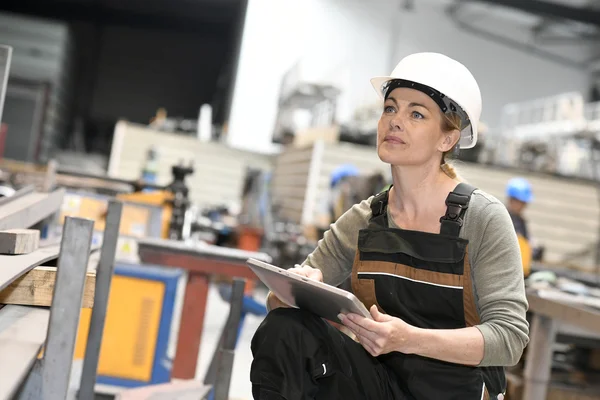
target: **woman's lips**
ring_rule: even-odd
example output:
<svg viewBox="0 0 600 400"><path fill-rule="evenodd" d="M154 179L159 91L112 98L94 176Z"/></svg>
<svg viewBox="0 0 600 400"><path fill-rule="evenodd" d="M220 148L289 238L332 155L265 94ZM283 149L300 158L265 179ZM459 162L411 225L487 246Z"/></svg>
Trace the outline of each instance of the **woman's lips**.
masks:
<svg viewBox="0 0 600 400"><path fill-rule="evenodd" d="M406 144L403 140L398 137L389 135L391 136L387 136L384 138L384 142L388 142L394 144Z"/></svg>

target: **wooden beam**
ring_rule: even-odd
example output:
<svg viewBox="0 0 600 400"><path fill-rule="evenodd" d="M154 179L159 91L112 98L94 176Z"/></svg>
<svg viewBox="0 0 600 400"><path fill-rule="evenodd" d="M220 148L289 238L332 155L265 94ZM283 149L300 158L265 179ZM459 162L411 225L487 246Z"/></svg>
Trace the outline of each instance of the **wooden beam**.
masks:
<svg viewBox="0 0 600 400"><path fill-rule="evenodd" d="M0 303L7 304L51 307L51 304L55 286L57 267L40 266L28 272L13 282L5 289L0 292ZM92 308L94 303L94 299L96 276L95 271L88 271L85 283L82 304L81 308Z"/></svg>
<svg viewBox="0 0 600 400"><path fill-rule="evenodd" d="M60 245L54 245L38 249L32 253L21 255L0 255L0 292L8 286L15 280L33 268L58 258L60 249Z"/></svg>
<svg viewBox="0 0 600 400"><path fill-rule="evenodd" d="M12 229L10 230L0 231L0 254L10 254L14 255L21 254L27 254L35 251L39 247L40 231L33 229Z"/></svg>

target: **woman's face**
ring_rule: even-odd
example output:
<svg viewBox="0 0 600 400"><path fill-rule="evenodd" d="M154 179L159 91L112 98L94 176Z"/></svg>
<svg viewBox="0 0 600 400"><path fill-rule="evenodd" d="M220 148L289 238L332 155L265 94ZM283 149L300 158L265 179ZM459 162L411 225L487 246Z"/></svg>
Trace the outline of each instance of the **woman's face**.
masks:
<svg viewBox="0 0 600 400"><path fill-rule="evenodd" d="M382 114L379 121L377 134L378 154L381 160L392 165L421 165L436 161L439 163L444 152L449 151L458 139L459 131L443 132L441 128L443 116L439 107L430 97L418 90L407 88L397 88L389 95L384 104Z"/></svg>

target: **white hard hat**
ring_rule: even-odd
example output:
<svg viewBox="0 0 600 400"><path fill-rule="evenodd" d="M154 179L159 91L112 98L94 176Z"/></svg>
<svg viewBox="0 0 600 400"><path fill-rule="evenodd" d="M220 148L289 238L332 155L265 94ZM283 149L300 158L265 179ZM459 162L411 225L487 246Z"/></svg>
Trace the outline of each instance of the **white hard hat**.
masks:
<svg viewBox="0 0 600 400"><path fill-rule="evenodd" d="M415 53L404 58L400 61L390 76L372 78L371 83L382 99L385 99L387 93L398 87L410 87L421 91L431 96L445 113L454 112L460 114L462 121L461 137L459 141L460 148L466 149L474 147L477 141L478 127L482 106L482 101L479 87L473 75L464 65L444 55L437 53Z"/></svg>

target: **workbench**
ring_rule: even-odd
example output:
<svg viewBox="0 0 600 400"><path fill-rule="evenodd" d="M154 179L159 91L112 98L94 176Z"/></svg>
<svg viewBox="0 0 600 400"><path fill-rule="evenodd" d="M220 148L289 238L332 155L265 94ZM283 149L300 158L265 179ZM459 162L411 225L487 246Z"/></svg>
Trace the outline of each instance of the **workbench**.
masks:
<svg viewBox="0 0 600 400"><path fill-rule="evenodd" d="M523 398L529 400L546 400L550 382L552 363L552 348L558 335L566 328L571 331L578 330L586 336L600 338L600 310L590 307L551 297L543 291L536 291L530 290L527 294L529 309L534 315L532 324L530 328L530 341L528 347L528 353L525 362Z"/></svg>
<svg viewBox="0 0 600 400"><path fill-rule="evenodd" d="M269 263L272 259L266 254L216 246L204 243L186 244L185 242L159 239L144 238L138 241L138 251L140 259L143 263L186 270L188 274L183 304L175 357L172 370L171 379L195 379L196 373L197 359L200 347L209 287L210 277L217 276L238 277L253 280L257 279L253 272L248 268L245 262L249 258L255 258Z"/></svg>

